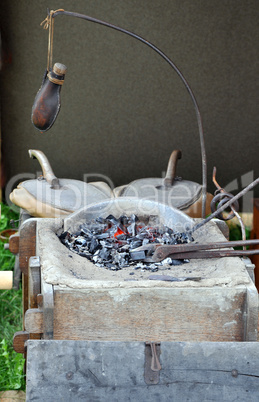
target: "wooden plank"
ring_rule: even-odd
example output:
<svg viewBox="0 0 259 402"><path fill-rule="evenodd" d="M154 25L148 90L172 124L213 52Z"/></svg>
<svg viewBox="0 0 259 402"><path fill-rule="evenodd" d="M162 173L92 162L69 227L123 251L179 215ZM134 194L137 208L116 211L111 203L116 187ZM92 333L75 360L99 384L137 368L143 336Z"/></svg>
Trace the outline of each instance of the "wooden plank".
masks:
<svg viewBox="0 0 259 402"><path fill-rule="evenodd" d="M43 311L39 309L35 308L31 309L28 309L25 314L25 329L28 333L33 334L38 334L43 333Z"/></svg>
<svg viewBox="0 0 259 402"><path fill-rule="evenodd" d="M38 306L37 299L37 295L40 294L41 290L41 280L40 265L40 261L39 257L33 256L29 258L29 290L28 288L29 296L29 308L37 308Z"/></svg>
<svg viewBox="0 0 259 402"><path fill-rule="evenodd" d="M23 300L23 313L25 314L26 310L29 308L29 304L28 300L29 296L28 273L28 268L29 258L35 255L36 251L36 219L28 219L21 225L19 235L20 235L19 248L19 264L22 275Z"/></svg>
<svg viewBox="0 0 259 402"><path fill-rule="evenodd" d="M0 401L3 402L22 402L26 400L26 395L24 391L0 391Z"/></svg>
<svg viewBox="0 0 259 402"><path fill-rule="evenodd" d="M145 347L144 342L110 342L78 341L27 341L28 354L27 369L27 386L26 391L27 401L36 400L52 401L55 394L55 400L62 400L74 402L83 400L103 402L112 401L129 401L134 402L145 401L190 401L194 402L207 401L242 401L257 402L259 394L259 343L255 342L228 343L208 342L201 343L191 342L162 342L160 346L161 351L160 362L162 367L159 378L159 383L155 385L146 385L144 377Z"/></svg>
<svg viewBox="0 0 259 402"><path fill-rule="evenodd" d="M253 286L248 286L247 289L247 294L245 311L244 318L245 323L244 327L245 331L244 335L244 339L247 340L257 341L258 333L258 293L255 287Z"/></svg>
<svg viewBox="0 0 259 402"><path fill-rule="evenodd" d="M20 267L21 271L26 275L28 275L28 267L29 259L30 257L35 255L36 253L36 219L27 219L22 225L20 229L19 253Z"/></svg>
<svg viewBox="0 0 259 402"><path fill-rule="evenodd" d="M43 339L53 339L54 323L54 298L53 287L52 285L47 283L41 278L41 288L43 298L42 298L43 320ZM55 305L55 310L57 310L57 308ZM41 274L42 276L42 271Z"/></svg>
<svg viewBox="0 0 259 402"><path fill-rule="evenodd" d="M9 239L9 251L15 255L19 253L19 241L20 237L19 234L13 234L15 235L11 235Z"/></svg>
<svg viewBox="0 0 259 402"><path fill-rule="evenodd" d="M237 289L227 288L159 288L147 289L143 288L89 289L64 290L55 288L54 331L54 339L62 339L112 341L151 341L155 342L166 341L230 341L257 340L257 321L252 335L252 325L255 321L254 315L247 331L248 314L243 314L244 309L249 309L247 302L247 288L241 286Z"/></svg>

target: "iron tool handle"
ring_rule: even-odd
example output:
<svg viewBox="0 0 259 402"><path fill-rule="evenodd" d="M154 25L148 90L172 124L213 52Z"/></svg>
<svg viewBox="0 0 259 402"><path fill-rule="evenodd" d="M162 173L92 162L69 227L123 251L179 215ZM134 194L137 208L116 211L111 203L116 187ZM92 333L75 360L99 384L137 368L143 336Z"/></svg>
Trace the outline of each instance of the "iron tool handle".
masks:
<svg viewBox="0 0 259 402"><path fill-rule="evenodd" d="M212 255L217 253L220 254L220 252L218 249L235 247L240 246L244 246L259 245L259 239L250 240L244 241L243 240L233 241L220 242L205 244L195 244L195 243L171 245L162 245L157 248L152 257L153 262L158 262L164 259L169 256L174 259L181 258L192 258L187 255L195 255L195 253L203 254L200 252L204 251L207 256L210 254ZM226 250L221 252L222 253L231 253L231 255L238 255L233 252L237 252L241 255L245 255L244 251L249 251L248 255L253 254L259 253L259 250ZM181 257L177 257L177 255L181 255Z"/></svg>
<svg viewBox="0 0 259 402"><path fill-rule="evenodd" d="M207 250L193 251L185 253L177 253L172 255L172 258L177 259L202 259L215 258L232 257L245 256L258 255L259 253L259 249L255 249L253 250Z"/></svg>

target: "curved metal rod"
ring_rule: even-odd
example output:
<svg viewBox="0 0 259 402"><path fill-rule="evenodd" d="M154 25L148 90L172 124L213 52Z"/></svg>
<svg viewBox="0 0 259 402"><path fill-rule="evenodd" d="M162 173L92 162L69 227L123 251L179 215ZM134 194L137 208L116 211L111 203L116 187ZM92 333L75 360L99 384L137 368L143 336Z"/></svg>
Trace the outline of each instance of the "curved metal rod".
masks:
<svg viewBox="0 0 259 402"><path fill-rule="evenodd" d="M198 223L196 223L190 231L190 233L192 233L207 223L212 219L216 217L217 217L218 214L222 212L227 208L231 206L235 201L243 196L249 191L257 185L259 184L259 177L251 183L241 191L230 199L214 212L205 219Z"/></svg>
<svg viewBox="0 0 259 402"><path fill-rule="evenodd" d="M182 153L181 155L181 150L174 150L171 154L169 160L165 177L163 181L163 185L170 188L173 184L176 174L176 168L178 159L181 159Z"/></svg>
<svg viewBox="0 0 259 402"><path fill-rule="evenodd" d="M28 152L30 157L30 158L34 158L37 159L40 164L41 168L42 168L43 176L53 189L59 189L60 187L59 179L54 175L53 171L49 162L46 156L42 151L30 149Z"/></svg>
<svg viewBox="0 0 259 402"><path fill-rule="evenodd" d="M56 10L52 15L53 19L54 18L59 15L64 15L78 18L87 20L87 21L96 23L110 28L121 32L135 38L151 48L156 52L171 66L181 79L185 86L193 102L196 114L198 126L200 141L201 152L202 162L202 186L203 190L202 201L202 217L205 218L206 203L207 185L207 166L205 146L203 128L201 116L197 101L191 88L184 76L178 68L170 58L163 52L158 48L154 45L142 37L132 32L120 27L98 19L82 14L66 11L60 10Z"/></svg>

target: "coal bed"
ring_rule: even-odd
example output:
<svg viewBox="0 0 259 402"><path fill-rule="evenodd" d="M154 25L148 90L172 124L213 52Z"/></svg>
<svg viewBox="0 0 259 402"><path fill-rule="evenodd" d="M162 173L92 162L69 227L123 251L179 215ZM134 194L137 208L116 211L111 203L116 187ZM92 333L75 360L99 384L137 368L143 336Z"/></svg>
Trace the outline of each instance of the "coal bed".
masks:
<svg viewBox="0 0 259 402"><path fill-rule="evenodd" d="M119 233L117 228L121 221L121 217L126 216L128 220L126 225L128 232L137 227L142 234L142 222L145 228L150 227L159 227L160 237L166 237L166 242L174 241L171 234L182 233L187 233L196 222L180 211L162 204L146 200L136 200L128 198L120 198L89 206L63 219L46 219L37 221L37 255L41 255L42 279L46 282L56 286L82 289L87 288L146 287L163 285L180 287L191 286L217 286L221 284L227 285L235 283L242 283L247 275L245 267L238 258L230 258L194 260L176 265L176 261L166 260L158 264L148 264L141 259L127 262L126 255L136 250L139 243L129 244L120 237L124 233ZM80 234L84 224L98 220L98 227L107 228L106 232L117 234L111 243L111 254L119 255L116 266L109 266L110 260L99 262L99 255L102 249L95 255L96 251L90 257L84 244L86 239ZM205 243L221 241L225 239L215 222L211 222L193 233L194 243ZM119 241L122 248L130 246L125 256L117 251L113 245ZM105 232L99 234L105 239L97 239L105 246L107 239ZM77 234L78 242L70 238L71 234ZM112 215L115 221L107 223L107 218ZM189 238L181 239L175 240L190 242ZM233 269L233 265L241 267L237 270ZM77 247L73 250L73 241ZM142 243L148 240L144 237ZM133 236L134 242L137 236ZM79 255L83 251L84 256ZM92 261L91 257L97 259Z"/></svg>
<svg viewBox="0 0 259 402"><path fill-rule="evenodd" d="M188 232L182 233L175 231L167 226L159 224L156 216L149 216L145 218L140 218L134 214L130 216L122 215L118 218L111 214L105 218L99 217L88 222L81 224L80 229L75 233L71 233L67 231L63 232L59 237L62 243L70 250L89 260L97 266L111 270L116 271L123 269L136 270L155 272L164 267L170 268L170 266L180 265L189 262L189 260L174 259L167 257L163 261L154 263L145 261L148 253L149 258L152 254L146 251L140 246L153 245L171 245L188 243L194 240ZM134 271L130 273L134 276Z"/></svg>

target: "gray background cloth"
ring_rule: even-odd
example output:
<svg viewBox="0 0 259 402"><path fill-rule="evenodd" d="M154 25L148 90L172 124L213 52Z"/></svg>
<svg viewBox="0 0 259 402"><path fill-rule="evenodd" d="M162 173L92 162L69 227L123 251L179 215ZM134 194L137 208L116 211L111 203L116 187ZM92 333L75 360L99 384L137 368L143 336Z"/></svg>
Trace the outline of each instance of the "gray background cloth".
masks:
<svg viewBox="0 0 259 402"><path fill-rule="evenodd" d="M208 163L208 175L209 191L215 191L211 179L213 166L217 166L217 179L223 187L229 184L229 190L240 190L254 178L258 176L258 138L259 116L258 110L259 10L258 0L169 0L160 1L150 0L99 1L89 0L38 1L2 0L0 9L2 41L11 54L12 60L1 72L1 121L3 156L6 169L7 181L19 173L19 180L28 178L28 173L35 173L39 168L38 162L29 159L27 149L40 149L46 154L57 177L83 180L83 173L92 174L92 180L100 180L102 175L108 176L115 186L122 185L139 178L150 177L160 177L165 170L171 151L180 148L184 154L178 164L177 174L185 179L201 183L201 157L198 131L195 113L190 97L179 78L166 62L153 51L134 39L99 25L65 16L55 18L53 62L65 63L68 69L61 95L61 111L54 126L47 132L42 134L34 128L31 122L31 110L35 95L40 87L47 61L48 32L40 28L40 22L45 19L48 7L55 10L61 7L69 11L84 13L120 26L140 35L156 45L172 59L183 73L190 84L198 101L203 119ZM254 193L259 195L258 187Z"/></svg>

